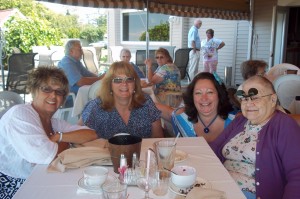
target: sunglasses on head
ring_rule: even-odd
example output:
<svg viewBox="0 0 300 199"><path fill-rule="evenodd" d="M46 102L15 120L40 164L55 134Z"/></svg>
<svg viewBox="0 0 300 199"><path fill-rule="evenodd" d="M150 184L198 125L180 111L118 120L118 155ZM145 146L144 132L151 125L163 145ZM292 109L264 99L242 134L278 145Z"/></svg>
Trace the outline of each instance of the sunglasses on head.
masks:
<svg viewBox="0 0 300 199"><path fill-rule="evenodd" d="M257 101L262 98L265 97L272 95L274 94L270 94L262 96L257 96L258 92L259 91L255 88L250 88L248 91L248 95L246 95L246 93L242 90L238 90L236 93L237 96L241 102L245 102L250 100L249 99L254 102Z"/></svg>
<svg viewBox="0 0 300 199"><path fill-rule="evenodd" d="M135 78L133 77L128 77L120 78L122 77L117 77L113 79L112 78L112 82L118 84L125 82L126 83L134 83L135 82Z"/></svg>
<svg viewBox="0 0 300 199"><path fill-rule="evenodd" d="M61 96L65 96L66 94L65 90L61 89L56 89L56 90L51 88L50 86L40 86L42 87L38 87L40 88L42 92L46 93L50 93L55 92L56 95Z"/></svg>

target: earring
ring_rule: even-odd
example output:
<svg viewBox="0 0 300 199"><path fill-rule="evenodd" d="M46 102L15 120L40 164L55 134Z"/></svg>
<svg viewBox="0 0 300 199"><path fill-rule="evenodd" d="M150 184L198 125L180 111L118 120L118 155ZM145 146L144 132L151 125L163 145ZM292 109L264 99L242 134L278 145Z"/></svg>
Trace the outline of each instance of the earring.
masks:
<svg viewBox="0 0 300 199"><path fill-rule="evenodd" d="M110 94L113 95L113 93L114 92L110 91Z"/></svg>
<svg viewBox="0 0 300 199"><path fill-rule="evenodd" d="M134 89L133 93L135 94L136 91Z"/></svg>

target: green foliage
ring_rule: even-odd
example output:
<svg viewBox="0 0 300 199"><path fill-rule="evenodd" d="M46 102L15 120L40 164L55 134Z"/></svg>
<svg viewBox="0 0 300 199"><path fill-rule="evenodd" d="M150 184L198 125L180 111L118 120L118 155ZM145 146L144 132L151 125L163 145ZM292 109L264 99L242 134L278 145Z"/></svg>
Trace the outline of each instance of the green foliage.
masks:
<svg viewBox="0 0 300 199"><path fill-rule="evenodd" d="M87 25L85 25L82 30L80 34L80 38L83 39L84 39L89 43L95 42L101 40L103 40L104 32L99 29L99 27L89 24Z"/></svg>
<svg viewBox="0 0 300 199"><path fill-rule="evenodd" d="M152 28L149 29L149 40L152 41L169 41L169 24L166 20L166 22L161 22L160 25L157 25ZM139 38L140 41L146 41L146 32L147 31L143 32Z"/></svg>

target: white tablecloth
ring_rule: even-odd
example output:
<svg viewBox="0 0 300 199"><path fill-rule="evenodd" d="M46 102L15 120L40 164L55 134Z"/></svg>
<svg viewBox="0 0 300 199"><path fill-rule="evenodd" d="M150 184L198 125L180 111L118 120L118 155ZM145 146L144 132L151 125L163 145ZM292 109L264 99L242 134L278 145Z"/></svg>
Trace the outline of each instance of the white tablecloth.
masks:
<svg viewBox="0 0 300 199"><path fill-rule="evenodd" d="M102 195L80 192L77 184L79 180L83 175L83 169L77 169L69 170L64 173L47 173L47 165L37 165L31 175L25 182L15 195L13 199L80 199L78 198L87 199L102 199ZM198 137L196 138L179 138L177 144L176 149L184 151L188 154L188 158L184 161L176 164L181 165L189 165L195 167L197 171L197 176L206 179L212 184L212 188L225 191L228 199L245 199L245 197L227 171L202 137ZM134 199L143 198L144 192L135 186L129 186L127 191L129 195L128 199ZM153 142L160 139L143 139L142 148L141 159L144 159L146 149L153 146ZM169 190L167 195L159 197L154 195L150 190L150 197L160 199L166 198L173 199L184 198L175 194ZM110 171L110 175L116 175L113 171L113 167L108 167Z"/></svg>

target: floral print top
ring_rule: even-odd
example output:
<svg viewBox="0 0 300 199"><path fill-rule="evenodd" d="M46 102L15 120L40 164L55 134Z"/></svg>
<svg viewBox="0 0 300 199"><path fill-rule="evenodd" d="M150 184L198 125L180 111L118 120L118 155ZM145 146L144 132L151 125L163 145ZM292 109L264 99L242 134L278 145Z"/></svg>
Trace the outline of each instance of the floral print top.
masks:
<svg viewBox="0 0 300 199"><path fill-rule="evenodd" d="M233 178L237 183L241 189L241 190L251 192L255 194L256 193L255 186L255 157L257 140L259 132L262 129L263 125L251 125L249 121L245 125L244 130L231 139L223 148L222 152L226 160L224 163L225 168L227 169Z"/></svg>
<svg viewBox="0 0 300 199"><path fill-rule="evenodd" d="M176 65L172 64L166 64L162 66L159 66L155 72L154 71L154 75L157 75L163 78L163 81L154 85L154 92L156 96L161 103L166 104L167 98L166 100L166 95L170 94L171 93L177 93L181 96L181 86L180 82L181 78L180 76L180 72Z"/></svg>
<svg viewBox="0 0 300 199"><path fill-rule="evenodd" d="M201 50L203 54L203 61L214 61L218 60L218 54L217 49L222 42L222 40L214 38L211 38L211 39L207 41L207 39L202 40L201 45ZM210 57L208 56L209 54L210 56Z"/></svg>

